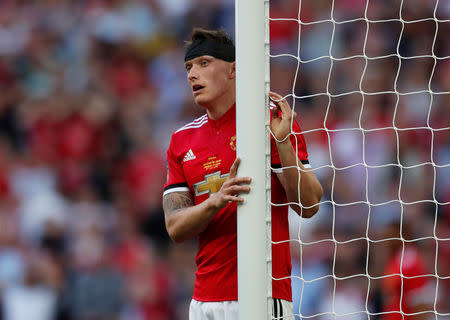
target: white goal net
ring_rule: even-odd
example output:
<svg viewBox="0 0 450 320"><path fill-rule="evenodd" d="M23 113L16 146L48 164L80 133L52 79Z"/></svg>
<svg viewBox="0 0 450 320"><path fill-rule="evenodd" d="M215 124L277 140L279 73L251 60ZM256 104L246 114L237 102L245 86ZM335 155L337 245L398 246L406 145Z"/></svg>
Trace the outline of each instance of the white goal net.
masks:
<svg viewBox="0 0 450 320"><path fill-rule="evenodd" d="M324 190L318 214L309 220L290 214L293 273L291 278L296 319L372 319L389 320L450 319L450 1L432 0L270 0L270 54L271 90L284 95L294 109L308 147L309 161Z"/></svg>

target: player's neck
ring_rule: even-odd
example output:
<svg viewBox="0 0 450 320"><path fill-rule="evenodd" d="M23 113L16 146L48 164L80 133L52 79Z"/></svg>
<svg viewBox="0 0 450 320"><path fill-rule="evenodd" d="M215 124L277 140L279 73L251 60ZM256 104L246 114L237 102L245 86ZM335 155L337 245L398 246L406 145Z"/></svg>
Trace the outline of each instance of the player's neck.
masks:
<svg viewBox="0 0 450 320"><path fill-rule="evenodd" d="M206 108L207 112L209 118L213 120L217 120L221 118L235 103L235 95L230 95L219 101L211 105Z"/></svg>

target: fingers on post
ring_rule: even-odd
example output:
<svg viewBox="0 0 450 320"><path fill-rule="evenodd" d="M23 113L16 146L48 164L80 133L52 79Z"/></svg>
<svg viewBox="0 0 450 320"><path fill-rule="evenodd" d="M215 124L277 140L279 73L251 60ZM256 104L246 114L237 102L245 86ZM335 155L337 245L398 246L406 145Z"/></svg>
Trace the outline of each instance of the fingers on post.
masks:
<svg viewBox="0 0 450 320"><path fill-rule="evenodd" d="M243 198L236 195L229 195L225 197L225 200L228 202L237 202L241 203L245 201L244 200Z"/></svg>
<svg viewBox="0 0 450 320"><path fill-rule="evenodd" d="M228 202L242 202L245 200L238 194L250 192L250 187L247 185L250 184L252 179L249 177L237 177L237 171L240 163L240 159L241 158L237 157L230 169L230 173L228 178L223 185L222 188L223 199Z"/></svg>
<svg viewBox="0 0 450 320"><path fill-rule="evenodd" d="M238 168L239 167L240 159L241 158L237 157L232 165L230 169L229 179L230 177L230 179L236 177Z"/></svg>
<svg viewBox="0 0 450 320"><path fill-rule="evenodd" d="M245 193L249 193L251 188L247 185L251 182L251 178L247 177L234 177L236 178L229 179L222 187L223 200L227 202L244 202L244 198L240 197L240 194Z"/></svg>
<svg viewBox="0 0 450 320"><path fill-rule="evenodd" d="M279 117L279 116L278 112L281 111L279 104L279 101L276 100L278 100L275 93L271 92L269 92L269 98L274 104L274 108L272 108L272 116L275 117Z"/></svg>
<svg viewBox="0 0 450 320"><path fill-rule="evenodd" d="M269 92L269 97L276 105L278 110L281 110L282 114L285 115L290 116L291 114L291 109L286 99L282 99L284 98L280 95L274 92ZM276 111L275 113L274 111L274 115L278 116Z"/></svg>
<svg viewBox="0 0 450 320"><path fill-rule="evenodd" d="M280 118L280 113L279 115L280 109L278 106L275 107L270 110L271 111L272 119Z"/></svg>
<svg viewBox="0 0 450 320"><path fill-rule="evenodd" d="M282 96L274 92L269 92L269 96L270 100L271 100L277 105L279 105L281 101L286 101Z"/></svg>
<svg viewBox="0 0 450 320"><path fill-rule="evenodd" d="M246 186L238 185L233 185L229 187L227 191L228 193L234 195L242 193L248 193L250 191L250 187L245 185Z"/></svg>
<svg viewBox="0 0 450 320"><path fill-rule="evenodd" d="M225 181L226 186L231 186L244 184L248 184L251 182L251 178L249 177L236 177L229 179L226 183Z"/></svg>

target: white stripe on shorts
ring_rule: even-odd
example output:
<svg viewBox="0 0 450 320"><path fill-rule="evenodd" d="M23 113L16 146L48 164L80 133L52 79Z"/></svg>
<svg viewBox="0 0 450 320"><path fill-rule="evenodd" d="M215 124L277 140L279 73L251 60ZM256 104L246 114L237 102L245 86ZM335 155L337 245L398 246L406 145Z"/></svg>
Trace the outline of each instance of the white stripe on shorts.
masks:
<svg viewBox="0 0 450 320"><path fill-rule="evenodd" d="M293 303L290 301L285 300L281 299L272 299L272 319L275 320L279 320L283 319L284 320L293 320L296 318L293 314Z"/></svg>

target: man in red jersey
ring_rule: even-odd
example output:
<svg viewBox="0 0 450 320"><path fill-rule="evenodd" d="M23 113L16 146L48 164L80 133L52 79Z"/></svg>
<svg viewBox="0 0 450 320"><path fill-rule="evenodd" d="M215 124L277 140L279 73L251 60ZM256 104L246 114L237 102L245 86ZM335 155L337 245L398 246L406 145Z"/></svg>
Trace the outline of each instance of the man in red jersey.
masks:
<svg viewBox="0 0 450 320"><path fill-rule="evenodd" d="M237 176L240 158L236 158L235 49L232 39L224 32L194 29L185 57L185 67L189 84L196 104L206 109L206 114L174 132L167 154L168 162L168 177L164 188L163 203L167 231L175 243L198 237L199 245L196 260L197 267L194 291L189 313L190 320L214 319L237 319L238 306L237 269L237 204L244 201L240 194L250 192L251 178ZM309 166L305 142L302 135L291 135L289 139L285 139L291 132L291 120L294 115L288 103L280 95L271 92L270 97L274 102L272 110L271 129L276 139L272 139L272 166L277 168L272 175L272 203L302 203L292 207L302 217L312 217L317 211L322 192L321 186ZM290 279L273 281L273 316L279 319L284 316L292 315L292 300ZM290 277L291 268L289 243L273 245L273 278ZM272 241L289 240L288 219L288 206L272 206ZM294 131L301 131L298 125L294 120ZM301 170L295 168L298 162Z"/></svg>

